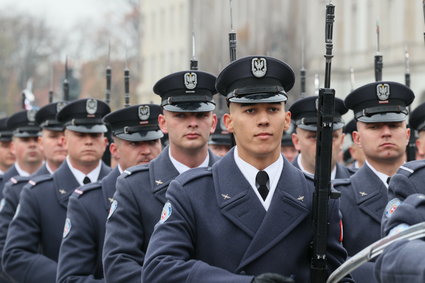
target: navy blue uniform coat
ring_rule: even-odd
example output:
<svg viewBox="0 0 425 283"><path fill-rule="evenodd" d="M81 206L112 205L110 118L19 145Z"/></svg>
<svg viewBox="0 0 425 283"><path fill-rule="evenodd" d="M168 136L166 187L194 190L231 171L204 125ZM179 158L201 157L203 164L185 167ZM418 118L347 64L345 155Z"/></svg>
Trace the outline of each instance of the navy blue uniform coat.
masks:
<svg viewBox="0 0 425 283"><path fill-rule="evenodd" d="M282 173L267 213L255 193L236 165L232 150L210 168L195 169L179 176L170 184L167 194L171 207L171 215L164 223L156 226L149 245L143 270L143 282L201 282L206 283L235 282L252 282L254 276L268 271L294 277L295 282L310 282L310 263L311 255L310 244L313 238L312 210L313 182L285 159ZM339 241L340 233L339 225L338 200L331 200L329 204L329 233L327 250L328 264L331 271L338 267L346 258L346 252ZM163 212L161 218L168 214Z"/></svg>
<svg viewBox="0 0 425 283"><path fill-rule="evenodd" d="M8 183L9 179L15 176L18 176L19 174L16 168L16 167L14 163L2 176L2 177L0 185L0 199L4 198L3 197L3 190L6 183L7 181Z"/></svg>
<svg viewBox="0 0 425 283"><path fill-rule="evenodd" d="M31 182L32 186L25 186L21 193L19 208L17 210L15 217L10 224L3 255L3 267L7 274L15 280L19 282L55 282L58 255L63 231L68 200L75 188L79 187L79 184L70 170L66 161L51 175L45 175L34 178ZM110 168L103 163L98 177L101 178L105 176L110 172Z"/></svg>
<svg viewBox="0 0 425 283"><path fill-rule="evenodd" d="M159 220L162 208L166 201L165 194L169 184L179 173L170 160L168 151L170 147L166 147L157 158L153 160L147 165L138 165L127 170L118 178L114 198L117 202L117 207L110 217L107 221L103 258L104 270L106 282L141 282L141 273L145 254L149 240L155 225ZM212 165L218 158L209 151L209 165Z"/></svg>
<svg viewBox="0 0 425 283"><path fill-rule="evenodd" d="M71 228L69 232L62 240L59 254L57 274L57 282L103 282L102 254L105 231L105 224L115 189L116 180L120 174L117 166L115 169L99 182L88 184L79 188L69 199L67 213L67 217L71 222Z"/></svg>

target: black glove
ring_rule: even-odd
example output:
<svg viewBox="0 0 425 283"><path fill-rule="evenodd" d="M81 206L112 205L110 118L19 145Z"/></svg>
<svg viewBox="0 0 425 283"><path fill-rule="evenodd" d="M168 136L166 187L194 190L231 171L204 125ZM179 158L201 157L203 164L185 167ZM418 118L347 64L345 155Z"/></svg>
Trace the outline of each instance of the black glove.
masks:
<svg viewBox="0 0 425 283"><path fill-rule="evenodd" d="M275 273L265 273L255 277L252 282L253 283L295 283L295 281L291 278L285 277L279 274Z"/></svg>

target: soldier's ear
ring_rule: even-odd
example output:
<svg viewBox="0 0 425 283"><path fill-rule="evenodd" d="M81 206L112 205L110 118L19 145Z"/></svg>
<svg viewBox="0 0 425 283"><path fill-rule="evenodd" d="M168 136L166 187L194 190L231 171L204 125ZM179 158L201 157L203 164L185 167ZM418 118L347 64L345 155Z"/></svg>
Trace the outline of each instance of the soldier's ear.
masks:
<svg viewBox="0 0 425 283"><path fill-rule="evenodd" d="M168 132L166 121L165 115L161 114L158 117L158 123L161 130L164 134L167 134Z"/></svg>
<svg viewBox="0 0 425 283"><path fill-rule="evenodd" d="M232 133L234 132L233 123L231 114L227 113L226 112L223 116L223 121L228 131Z"/></svg>
<svg viewBox="0 0 425 283"><path fill-rule="evenodd" d="M217 120L217 116L214 112L212 115L213 120L212 118L212 123L210 131L210 134L213 134L216 128L218 119Z"/></svg>
<svg viewBox="0 0 425 283"><path fill-rule="evenodd" d="M358 131L353 131L352 134L352 138L354 143L358 145L361 148L362 147L360 143L360 135Z"/></svg>

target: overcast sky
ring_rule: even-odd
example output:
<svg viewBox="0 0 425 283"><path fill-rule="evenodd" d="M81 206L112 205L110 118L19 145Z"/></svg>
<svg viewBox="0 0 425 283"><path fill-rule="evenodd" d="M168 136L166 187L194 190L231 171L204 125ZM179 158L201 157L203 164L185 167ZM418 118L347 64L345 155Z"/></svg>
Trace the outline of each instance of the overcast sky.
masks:
<svg viewBox="0 0 425 283"><path fill-rule="evenodd" d="M102 16L109 11L120 11L120 7L126 6L119 4L126 0L0 0L0 10L4 11L10 10L27 12L39 17L44 17L49 22L59 28L68 28L73 26L77 21L91 19L98 23L105 20Z"/></svg>

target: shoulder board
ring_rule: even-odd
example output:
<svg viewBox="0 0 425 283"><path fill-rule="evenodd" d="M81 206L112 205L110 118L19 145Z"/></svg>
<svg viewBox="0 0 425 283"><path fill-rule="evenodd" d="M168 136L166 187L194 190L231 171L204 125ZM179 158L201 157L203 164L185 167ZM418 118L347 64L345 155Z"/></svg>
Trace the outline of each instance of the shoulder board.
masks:
<svg viewBox="0 0 425 283"><path fill-rule="evenodd" d="M202 177L212 175L212 168L210 167L202 167L198 168L194 168L187 171L183 173L176 177L176 181L177 180L183 185Z"/></svg>
<svg viewBox="0 0 425 283"><path fill-rule="evenodd" d="M124 176L129 176L138 172L145 171L149 170L149 165L147 164L142 164L128 168L122 172Z"/></svg>
<svg viewBox="0 0 425 283"><path fill-rule="evenodd" d="M331 181L331 182L334 187L337 186L342 185L342 186L351 184L351 180L350 178L346 178L344 179L335 179Z"/></svg>
<svg viewBox="0 0 425 283"><path fill-rule="evenodd" d="M397 172L397 174L402 174L408 177L416 171L425 167L425 160L418 160L414 161L408 162L402 165Z"/></svg>
<svg viewBox="0 0 425 283"><path fill-rule="evenodd" d="M30 177L28 176L15 176L13 177L9 180L11 183L16 184L24 182L28 182L30 179Z"/></svg>
<svg viewBox="0 0 425 283"><path fill-rule="evenodd" d="M31 188L33 188L37 185L39 184L53 179L53 176L51 175L39 175L41 176L36 176L30 179L28 182L29 183Z"/></svg>
<svg viewBox="0 0 425 283"><path fill-rule="evenodd" d="M77 197L77 198L82 196L84 194L90 191L96 190L97 189L101 189L101 183L99 182L93 182L95 183L90 183L76 189L74 191L72 195Z"/></svg>

